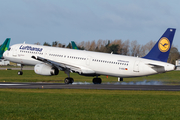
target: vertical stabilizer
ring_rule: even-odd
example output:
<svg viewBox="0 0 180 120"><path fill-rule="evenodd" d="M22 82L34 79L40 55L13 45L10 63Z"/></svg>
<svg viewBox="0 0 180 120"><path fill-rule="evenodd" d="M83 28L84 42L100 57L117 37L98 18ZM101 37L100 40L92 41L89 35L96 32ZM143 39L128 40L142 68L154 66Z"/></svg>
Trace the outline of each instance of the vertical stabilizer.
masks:
<svg viewBox="0 0 180 120"><path fill-rule="evenodd" d="M0 58L2 58L4 52L8 49L9 49L9 46L11 38L7 38L1 46L0 49Z"/></svg>
<svg viewBox="0 0 180 120"><path fill-rule="evenodd" d="M78 48L74 41L71 41L72 47L74 49L78 49Z"/></svg>
<svg viewBox="0 0 180 120"><path fill-rule="evenodd" d="M172 44L174 36L176 29L172 28L168 28L159 40L150 51L147 55L142 58L148 59L155 60L166 62L167 62L169 54Z"/></svg>

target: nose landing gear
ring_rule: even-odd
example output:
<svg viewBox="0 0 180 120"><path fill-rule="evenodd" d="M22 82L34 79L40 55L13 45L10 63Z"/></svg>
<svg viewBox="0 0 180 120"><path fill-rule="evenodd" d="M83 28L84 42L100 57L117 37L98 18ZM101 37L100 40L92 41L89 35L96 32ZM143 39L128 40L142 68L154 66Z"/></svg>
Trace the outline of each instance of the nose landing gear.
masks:
<svg viewBox="0 0 180 120"><path fill-rule="evenodd" d="M21 65L21 69L22 70L18 71L18 75L23 75L22 69L23 67L22 63Z"/></svg>

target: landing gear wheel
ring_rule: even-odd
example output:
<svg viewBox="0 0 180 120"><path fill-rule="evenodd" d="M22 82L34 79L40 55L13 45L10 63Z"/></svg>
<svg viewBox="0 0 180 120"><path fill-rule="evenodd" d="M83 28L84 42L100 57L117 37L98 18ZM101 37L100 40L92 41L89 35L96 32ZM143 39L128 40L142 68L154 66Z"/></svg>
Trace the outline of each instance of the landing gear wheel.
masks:
<svg viewBox="0 0 180 120"><path fill-rule="evenodd" d="M23 72L22 71L18 71L18 75L23 75Z"/></svg>
<svg viewBox="0 0 180 120"><path fill-rule="evenodd" d="M71 77L71 83L70 81L71 85L74 81L73 77L72 79Z"/></svg>
<svg viewBox="0 0 180 120"><path fill-rule="evenodd" d="M120 78L120 81L123 81L123 78Z"/></svg>
<svg viewBox="0 0 180 120"><path fill-rule="evenodd" d="M69 77L67 78L65 78L64 83L67 84L72 84L74 81L74 79Z"/></svg>
<svg viewBox="0 0 180 120"><path fill-rule="evenodd" d="M102 81L101 78L94 78L92 82L95 84L101 84Z"/></svg>

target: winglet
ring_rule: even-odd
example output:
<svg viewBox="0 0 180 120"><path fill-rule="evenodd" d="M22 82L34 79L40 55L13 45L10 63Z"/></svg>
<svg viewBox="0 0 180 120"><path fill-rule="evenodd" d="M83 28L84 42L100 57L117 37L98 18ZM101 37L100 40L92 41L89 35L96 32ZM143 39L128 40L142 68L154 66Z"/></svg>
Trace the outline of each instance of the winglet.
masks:
<svg viewBox="0 0 180 120"><path fill-rule="evenodd" d="M172 28L168 28L165 32L161 37L159 40L154 46L149 53L145 56L142 58L148 59L160 61L167 62L169 54L172 44L174 36L176 29Z"/></svg>
<svg viewBox="0 0 180 120"><path fill-rule="evenodd" d="M4 52L8 49L9 49L9 46L11 38L7 38L1 46L0 49L0 58L2 58Z"/></svg>

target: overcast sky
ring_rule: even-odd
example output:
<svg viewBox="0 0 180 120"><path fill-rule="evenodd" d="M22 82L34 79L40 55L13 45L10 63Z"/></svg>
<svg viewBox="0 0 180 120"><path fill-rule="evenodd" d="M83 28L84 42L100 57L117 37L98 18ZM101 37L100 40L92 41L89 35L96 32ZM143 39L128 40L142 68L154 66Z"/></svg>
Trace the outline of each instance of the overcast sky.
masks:
<svg viewBox="0 0 180 120"><path fill-rule="evenodd" d="M151 40L157 41L167 28L177 28L174 40L174 45L180 49L180 0L0 0L0 35L1 45L7 37L11 38L11 45L24 42L32 44L39 42L42 44L45 42L52 44L53 41L59 41L59 42L67 45L70 41L74 41L77 43L84 41L90 41L102 39L105 40L110 40L121 39L124 41L128 39L131 41L137 40L139 44L145 44Z"/></svg>

